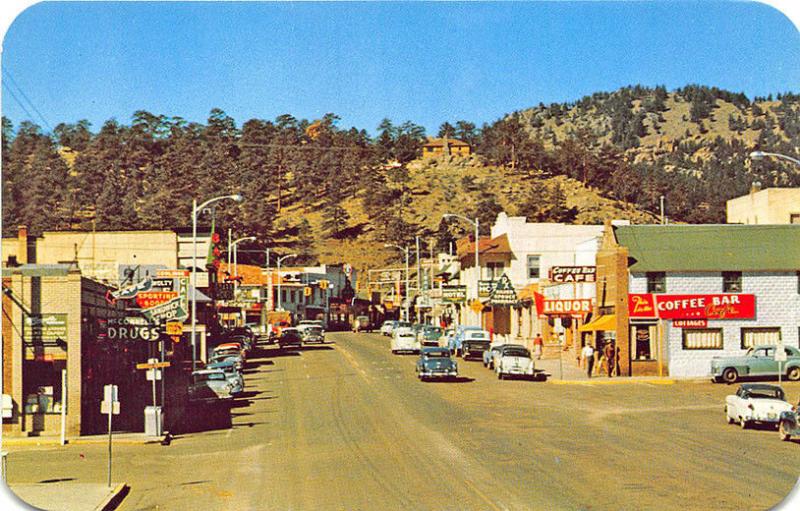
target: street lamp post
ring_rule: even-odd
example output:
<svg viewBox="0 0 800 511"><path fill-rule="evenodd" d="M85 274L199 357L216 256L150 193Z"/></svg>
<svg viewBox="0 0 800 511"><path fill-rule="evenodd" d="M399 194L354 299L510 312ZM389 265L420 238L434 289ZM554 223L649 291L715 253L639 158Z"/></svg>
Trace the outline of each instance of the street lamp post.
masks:
<svg viewBox="0 0 800 511"><path fill-rule="evenodd" d="M409 319L409 307L410 303L409 296L410 296L409 289L410 282L409 275L409 248L393 244L385 244L384 247L387 248L396 248L404 252L405 260L405 296L403 297L406 304L404 308L405 310L405 320L408 321Z"/></svg>
<svg viewBox="0 0 800 511"><path fill-rule="evenodd" d="M191 274L192 288L191 327L192 365L192 370L196 370L196 360L197 356L196 349L196 304L197 282L197 217L199 212L204 208L213 203L226 199L231 199L237 202L242 202L243 198L241 194L232 194L223 196L215 197L206 201L198 206L197 199L193 199L192 224L192 270Z"/></svg>
<svg viewBox="0 0 800 511"><path fill-rule="evenodd" d="M750 153L750 158L755 161L759 161L764 159L766 157L773 157L786 160L800 166L800 160L783 154L759 151L755 151Z"/></svg>
<svg viewBox="0 0 800 511"><path fill-rule="evenodd" d="M479 250L479 219L476 217L474 221L464 216L456 214L448 214L443 214L442 218L459 218L475 226L474 253L476 272L475 284L476 288L476 300L479 299L480 277ZM480 326L480 315L478 312L477 326Z"/></svg>
<svg viewBox="0 0 800 511"><path fill-rule="evenodd" d="M281 269L281 264L283 260L290 258L297 257L297 254L290 254L278 258L277 261L278 285L277 296L277 305L278 305L276 310L282 310L281 295L281 284L282 280L280 271Z"/></svg>
<svg viewBox="0 0 800 511"><path fill-rule="evenodd" d="M233 251L233 259L234 277L238 277L238 251L237 244L243 241L255 241L257 237L253 236L249 236L240 238L230 243L229 251L231 248ZM230 265L229 270L230 272Z"/></svg>

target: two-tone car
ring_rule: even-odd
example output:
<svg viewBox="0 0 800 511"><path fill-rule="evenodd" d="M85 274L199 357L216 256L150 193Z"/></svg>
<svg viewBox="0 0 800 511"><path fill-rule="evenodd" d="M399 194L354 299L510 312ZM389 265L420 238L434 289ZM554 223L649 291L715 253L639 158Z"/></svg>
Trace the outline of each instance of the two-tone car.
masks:
<svg viewBox="0 0 800 511"><path fill-rule="evenodd" d="M782 413L792 410L792 406L786 401L783 389L777 385L752 383L740 385L735 395L726 396L725 411L727 422L731 424L738 422L743 430L753 423L765 423L778 425Z"/></svg>
<svg viewBox="0 0 800 511"><path fill-rule="evenodd" d="M442 329L439 327L430 325L426 325L418 335L418 338L422 346L439 346L439 340L442 334Z"/></svg>
<svg viewBox="0 0 800 511"><path fill-rule="evenodd" d="M779 363L775 359L775 346L756 346L749 349L743 356L725 357L714 357L711 362L711 373L713 381L722 381L728 383L733 383L743 378L770 378L777 377L779 372ZM792 381L800 381L800 350L792 346L782 346L786 354L786 361L780 364L780 371L785 378Z"/></svg>
<svg viewBox="0 0 800 511"><path fill-rule="evenodd" d="M535 373L535 364L530 352L526 347L519 345L508 344L503 346L499 352L495 357L493 363L498 379L503 379L507 377L518 376L533 378Z"/></svg>
<svg viewBox="0 0 800 511"><path fill-rule="evenodd" d="M482 358L483 352L489 349L491 340L490 339L490 333L485 330L466 330L463 334L460 350L461 357L465 360L471 358Z"/></svg>
<svg viewBox="0 0 800 511"><path fill-rule="evenodd" d="M436 378L445 379L450 379L458 377L458 369L456 361L452 359L449 349L442 347L423 347L420 352L420 356L416 364L416 371L418 378L422 381Z"/></svg>
<svg viewBox="0 0 800 511"><path fill-rule="evenodd" d="M241 394L244 390L244 379L235 358L230 357L216 362L212 362L206 365L206 369L220 369L225 373L227 380L231 387L230 393L234 396Z"/></svg>
<svg viewBox="0 0 800 511"><path fill-rule="evenodd" d="M192 381L188 388L188 398L191 403L211 403L230 400L233 396L232 393L233 387L229 382L225 372L221 369L204 369L192 372Z"/></svg>

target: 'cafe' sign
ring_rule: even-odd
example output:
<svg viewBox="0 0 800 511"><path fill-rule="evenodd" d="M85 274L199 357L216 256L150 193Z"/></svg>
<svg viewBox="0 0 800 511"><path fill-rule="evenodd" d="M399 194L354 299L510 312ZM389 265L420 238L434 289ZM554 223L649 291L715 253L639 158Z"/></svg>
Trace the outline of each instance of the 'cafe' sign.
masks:
<svg viewBox="0 0 800 511"><path fill-rule="evenodd" d="M699 295L639 294L628 294L628 309L630 318L655 318L676 320L699 319L751 319L755 317L755 294L717 294Z"/></svg>

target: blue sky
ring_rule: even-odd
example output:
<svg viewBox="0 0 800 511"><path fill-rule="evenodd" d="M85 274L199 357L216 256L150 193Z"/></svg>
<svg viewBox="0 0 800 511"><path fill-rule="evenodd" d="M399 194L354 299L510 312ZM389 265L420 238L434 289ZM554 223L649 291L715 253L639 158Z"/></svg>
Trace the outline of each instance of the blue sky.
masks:
<svg viewBox="0 0 800 511"><path fill-rule="evenodd" d="M384 116L398 123L409 119L434 133L443 121L469 120L479 125L497 119L505 113L542 103L573 101L597 91L610 91L627 84L664 85L671 89L695 82L756 96L786 91L800 92L800 34L783 14L764 4L722 2L590 3L148 3L53 2L34 5L17 17L4 38L2 112L15 123L30 118L47 129L37 112L51 125L87 118L96 132L110 117L126 124L138 109L204 123L212 107L222 108L240 124L251 118L273 119L284 112L311 120L331 111L341 116L340 127L356 126L373 132Z"/></svg>

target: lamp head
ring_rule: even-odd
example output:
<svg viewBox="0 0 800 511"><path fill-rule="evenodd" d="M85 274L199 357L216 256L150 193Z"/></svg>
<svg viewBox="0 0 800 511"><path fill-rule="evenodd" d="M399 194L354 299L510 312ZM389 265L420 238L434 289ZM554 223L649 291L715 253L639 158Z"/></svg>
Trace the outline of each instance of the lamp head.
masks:
<svg viewBox="0 0 800 511"><path fill-rule="evenodd" d="M244 198L241 194L236 194L230 197L235 201L240 203L243 202Z"/></svg>
<svg viewBox="0 0 800 511"><path fill-rule="evenodd" d="M766 154L762 151L752 151L749 156L752 160L757 161L763 160L765 158Z"/></svg>

